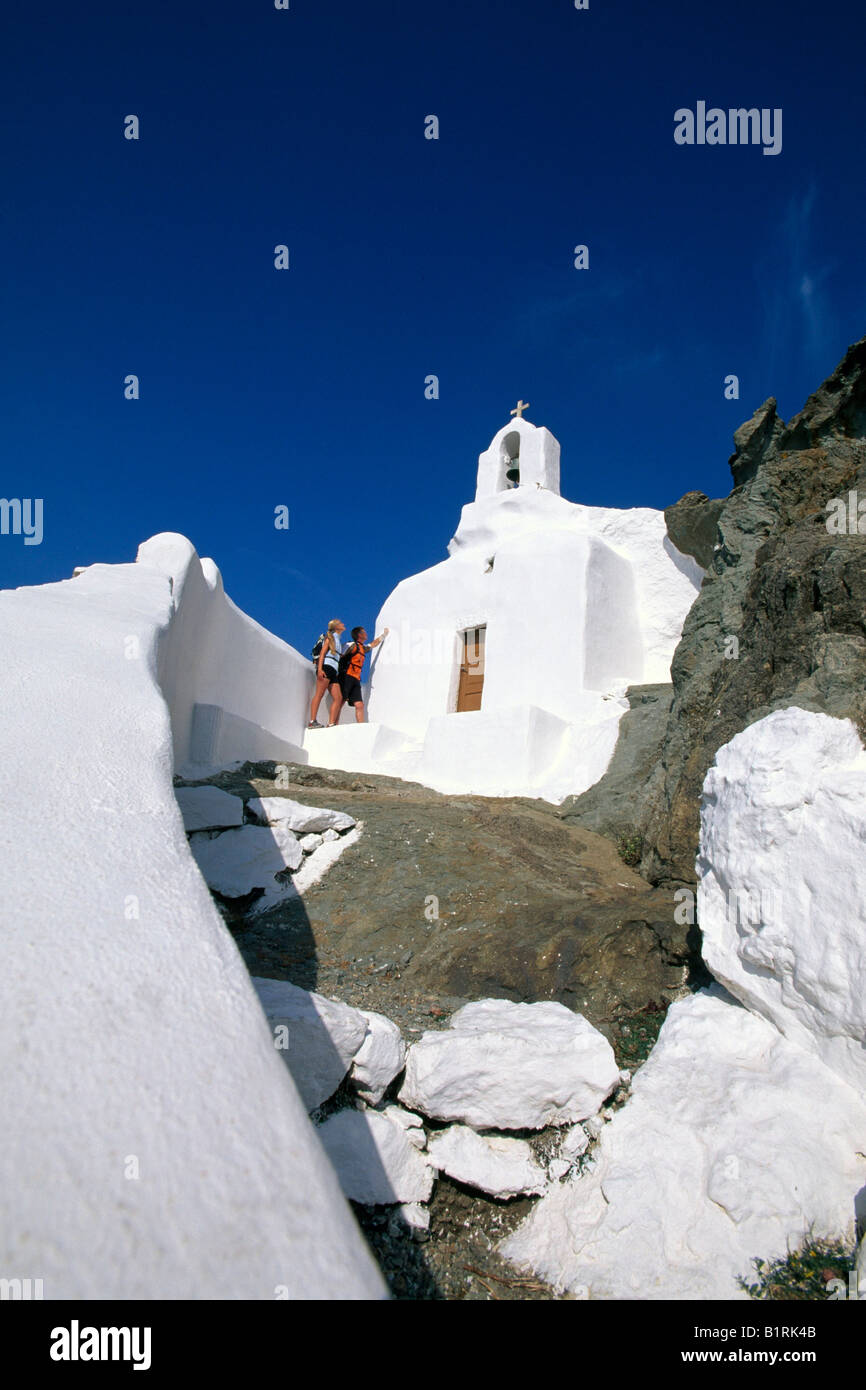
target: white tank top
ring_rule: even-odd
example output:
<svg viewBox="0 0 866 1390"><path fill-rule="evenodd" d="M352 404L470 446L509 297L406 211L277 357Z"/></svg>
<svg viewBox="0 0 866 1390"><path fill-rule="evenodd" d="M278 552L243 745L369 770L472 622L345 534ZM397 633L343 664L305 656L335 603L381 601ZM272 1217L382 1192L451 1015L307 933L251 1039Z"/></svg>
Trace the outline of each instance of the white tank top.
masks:
<svg viewBox="0 0 866 1390"><path fill-rule="evenodd" d="M326 650L323 659L323 666L327 666L338 671L339 658L342 651L342 646L339 635L335 633L331 635L334 643L335 651L333 652L328 649L326 640Z"/></svg>

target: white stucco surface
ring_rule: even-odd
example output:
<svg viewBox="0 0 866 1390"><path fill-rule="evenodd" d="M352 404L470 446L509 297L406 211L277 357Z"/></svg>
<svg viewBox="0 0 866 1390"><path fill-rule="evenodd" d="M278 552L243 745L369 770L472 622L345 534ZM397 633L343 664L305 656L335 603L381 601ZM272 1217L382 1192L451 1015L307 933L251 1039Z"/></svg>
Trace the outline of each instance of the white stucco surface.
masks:
<svg viewBox="0 0 866 1390"><path fill-rule="evenodd" d="M704 784L699 866L698 914L704 938L703 953L712 973L747 1007L771 1020L789 1039L814 1052L837 1073L866 1094L866 755L853 722L791 707L772 714L744 730L720 750Z"/></svg>
<svg viewBox="0 0 866 1390"><path fill-rule="evenodd" d="M4 1277L41 1278L47 1299L244 1299L380 1297L384 1288L273 1039L241 958L192 859L172 784L172 727L156 678L161 668L175 699L179 736L202 674L187 670L170 628L173 596L162 564L92 566L72 581L0 594L3 771L8 794L0 799L0 897L5 905L0 940L0 1113L0 1269ZM266 723L274 714L277 695L244 691L241 660L218 692ZM257 638L266 654L256 668L272 681L294 668L282 644ZM186 572L205 624L207 605L219 602L197 564ZM249 653L253 626L226 608L225 625Z"/></svg>

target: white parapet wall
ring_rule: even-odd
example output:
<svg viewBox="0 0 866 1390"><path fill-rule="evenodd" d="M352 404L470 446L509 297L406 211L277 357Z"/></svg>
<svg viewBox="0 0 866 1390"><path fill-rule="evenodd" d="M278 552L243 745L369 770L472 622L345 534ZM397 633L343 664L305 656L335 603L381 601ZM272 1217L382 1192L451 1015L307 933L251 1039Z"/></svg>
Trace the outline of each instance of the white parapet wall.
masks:
<svg viewBox="0 0 866 1390"><path fill-rule="evenodd" d="M333 1299L381 1297L384 1288L266 1023L246 969L190 855L172 784L172 731L160 673L173 707L181 749L195 700L212 698L263 728L274 725L288 740L300 733L304 673L297 655L236 612L177 538L161 538L137 565L91 566L69 582L0 593L2 668L2 757L7 793L0 801L0 895L4 904L0 977L0 1107L4 1130L0 1158L0 1271L5 1279L40 1279L45 1299Z"/></svg>
<svg viewBox="0 0 866 1390"><path fill-rule="evenodd" d="M159 681L170 710L176 764L220 765L235 759L265 756L306 761L301 749L313 685L312 662L238 609L225 594L219 571L211 560L200 560L191 543L179 534L165 533L152 538L139 548L137 565L160 574L170 583L173 612L159 639ZM200 715L195 706L206 707Z"/></svg>

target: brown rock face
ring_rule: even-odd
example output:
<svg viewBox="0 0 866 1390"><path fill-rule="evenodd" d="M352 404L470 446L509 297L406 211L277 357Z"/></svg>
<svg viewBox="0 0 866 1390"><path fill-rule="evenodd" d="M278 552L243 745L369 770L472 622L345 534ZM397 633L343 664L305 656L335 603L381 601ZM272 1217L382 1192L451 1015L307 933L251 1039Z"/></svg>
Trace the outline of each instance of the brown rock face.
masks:
<svg viewBox="0 0 866 1390"><path fill-rule="evenodd" d="M665 518L668 535L680 553L692 556L705 570L711 566L717 538L718 521L727 499L711 499L701 492L691 492L686 494L675 504L665 509Z"/></svg>
<svg viewBox="0 0 866 1390"><path fill-rule="evenodd" d="M857 501L866 501L866 342L865 338L850 348L838 368L786 426L777 416L775 400L768 400L735 434L736 451L730 462L736 486L718 516L718 539L702 589L688 616L672 667L674 698L661 753L639 821L646 847L640 870L653 881L693 879L698 839L700 798L704 777L720 745L774 709L794 705L852 719L866 736L866 516L858 531ZM828 529L828 522L845 502L845 529ZM679 503L678 518L691 510Z"/></svg>

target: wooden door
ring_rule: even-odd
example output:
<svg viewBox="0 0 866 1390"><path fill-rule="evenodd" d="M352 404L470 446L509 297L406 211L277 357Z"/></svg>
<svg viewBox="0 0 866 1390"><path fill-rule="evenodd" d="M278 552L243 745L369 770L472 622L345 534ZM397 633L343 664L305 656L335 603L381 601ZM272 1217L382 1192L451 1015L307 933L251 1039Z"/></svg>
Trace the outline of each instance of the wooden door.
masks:
<svg viewBox="0 0 866 1390"><path fill-rule="evenodd" d="M460 670L457 703L457 712L480 710L484 677L484 667L486 626L466 630L463 634L463 649Z"/></svg>

